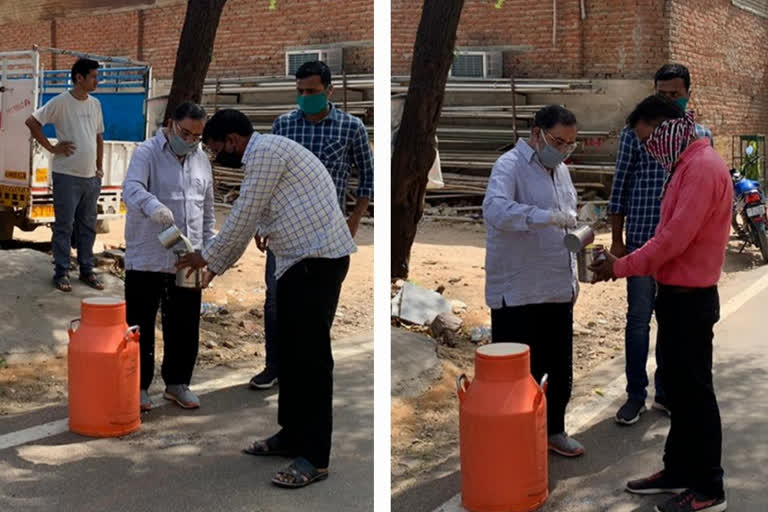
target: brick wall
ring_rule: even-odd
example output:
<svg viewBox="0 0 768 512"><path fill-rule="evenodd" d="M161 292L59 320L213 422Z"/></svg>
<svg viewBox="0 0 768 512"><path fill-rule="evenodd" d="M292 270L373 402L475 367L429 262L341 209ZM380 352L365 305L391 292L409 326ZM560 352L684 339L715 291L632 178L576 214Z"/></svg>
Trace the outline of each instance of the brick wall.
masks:
<svg viewBox="0 0 768 512"><path fill-rule="evenodd" d="M46 45L98 54L126 56L152 63L155 78L170 78L175 64L176 53L186 11L186 0L69 0L53 2L46 0L26 0L20 8L16 0L0 0L0 51L27 49L33 44ZM278 0L276 10L268 10L269 0L228 0L218 28L210 74L222 76L265 75L283 75L285 70L284 51L289 47L373 40L373 0L328 0L310 3L300 0ZM348 73L373 73L373 48L345 49L345 68ZM46 56L45 66L70 67L73 59L59 56L52 62L50 56Z"/></svg>
<svg viewBox="0 0 768 512"><path fill-rule="evenodd" d="M677 0L671 5L670 59L684 63L692 73L692 106L697 112L700 121L711 128L715 136L717 149L728 163L731 159L731 136L741 134L768 133L768 57L764 50L768 44L768 21L733 6L730 0L695 0L696 8L692 9L689 1Z"/></svg>
<svg viewBox="0 0 768 512"><path fill-rule="evenodd" d="M587 0L585 4L587 15L582 21L578 0L558 1L555 45L552 44L552 2L546 1L533 3L527 0L506 0L501 9L495 9L493 0L466 0L457 35L457 47L527 45L532 47L531 51L521 53L505 52L505 76L508 76L513 66L517 76L552 77L641 78L659 67L666 57L666 35L663 0L636 2L609 0ZM423 0L392 0L392 68L394 74L409 74L412 52Z"/></svg>

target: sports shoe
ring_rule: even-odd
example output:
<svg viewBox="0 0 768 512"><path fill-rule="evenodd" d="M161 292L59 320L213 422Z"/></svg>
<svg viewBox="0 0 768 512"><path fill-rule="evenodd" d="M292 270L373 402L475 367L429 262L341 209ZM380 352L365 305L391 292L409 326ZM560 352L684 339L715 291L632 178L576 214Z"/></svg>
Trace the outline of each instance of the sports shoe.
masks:
<svg viewBox="0 0 768 512"><path fill-rule="evenodd" d="M548 447L550 451L566 457L574 457L582 455L585 451L583 445L573 438L569 436L564 432L548 436Z"/></svg>
<svg viewBox="0 0 768 512"><path fill-rule="evenodd" d="M249 387L252 389L262 390L271 388L278 383L277 372L269 368L265 368L263 371L251 378L249 382Z"/></svg>
<svg viewBox="0 0 768 512"><path fill-rule="evenodd" d="M144 412L148 411L152 409L152 403L147 389L140 389L140 412Z"/></svg>
<svg viewBox="0 0 768 512"><path fill-rule="evenodd" d="M686 486L678 481L673 481L665 476L665 472L662 470L648 477L640 479L629 481L626 486L626 491L634 494L645 495L668 493L678 494L686 490Z"/></svg>
<svg viewBox="0 0 768 512"><path fill-rule="evenodd" d="M188 385L179 384L175 385L169 385L167 386L163 396L165 399L173 401L183 408L190 409L198 408L200 404L198 397L193 393L190 390Z"/></svg>
<svg viewBox="0 0 768 512"><path fill-rule="evenodd" d="M727 510L727 503L725 497L719 498L708 498L692 490L687 490L671 498L663 504L655 506L655 512L723 512Z"/></svg>
<svg viewBox="0 0 768 512"><path fill-rule="evenodd" d="M625 425L631 425L635 423L639 420L641 414L647 411L644 401L632 399L628 399L617 412L615 418L617 423Z"/></svg>
<svg viewBox="0 0 768 512"><path fill-rule="evenodd" d="M671 411L665 399L660 399L657 397L652 405L652 408L660 411L666 414L671 417Z"/></svg>

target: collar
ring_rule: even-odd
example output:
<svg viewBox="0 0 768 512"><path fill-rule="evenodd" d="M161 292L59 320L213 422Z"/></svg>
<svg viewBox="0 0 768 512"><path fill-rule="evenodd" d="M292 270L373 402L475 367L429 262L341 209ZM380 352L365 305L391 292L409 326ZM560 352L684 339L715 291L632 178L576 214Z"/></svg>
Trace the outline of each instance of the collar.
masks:
<svg viewBox="0 0 768 512"><path fill-rule="evenodd" d="M241 158L241 162L245 162L247 157L250 153L250 152L254 150L258 143L258 140L261 136L261 134L255 131L254 131L250 138Z"/></svg>
<svg viewBox="0 0 768 512"><path fill-rule="evenodd" d="M533 160L536 154L535 150L524 138L519 138L518 142L516 143L515 147L524 157L526 161L530 164Z"/></svg>
<svg viewBox="0 0 768 512"><path fill-rule="evenodd" d="M685 165L699 153L710 146L708 137L702 137L697 139L688 145L681 155L675 167L676 169L680 167Z"/></svg>

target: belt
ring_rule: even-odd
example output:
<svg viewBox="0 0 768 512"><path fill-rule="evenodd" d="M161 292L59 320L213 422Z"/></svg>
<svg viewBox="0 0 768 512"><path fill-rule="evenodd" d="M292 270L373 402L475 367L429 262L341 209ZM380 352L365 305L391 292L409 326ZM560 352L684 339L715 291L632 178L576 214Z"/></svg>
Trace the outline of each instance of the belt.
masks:
<svg viewBox="0 0 768 512"><path fill-rule="evenodd" d="M658 283L658 289L659 293L680 294L692 293L712 290L716 289L716 285L708 287L692 287L669 285Z"/></svg>

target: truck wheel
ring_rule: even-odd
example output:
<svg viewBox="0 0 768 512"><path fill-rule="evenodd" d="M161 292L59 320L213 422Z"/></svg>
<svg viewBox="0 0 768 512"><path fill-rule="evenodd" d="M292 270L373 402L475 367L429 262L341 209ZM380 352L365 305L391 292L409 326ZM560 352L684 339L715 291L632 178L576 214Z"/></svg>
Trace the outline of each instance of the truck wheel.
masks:
<svg viewBox="0 0 768 512"><path fill-rule="evenodd" d="M98 234L105 234L110 232L110 228L109 221L107 220L97 220L95 226L95 232Z"/></svg>
<svg viewBox="0 0 768 512"><path fill-rule="evenodd" d="M0 211L0 242L11 240L13 237L13 233L15 222L15 216L13 212L5 210L7 211Z"/></svg>

